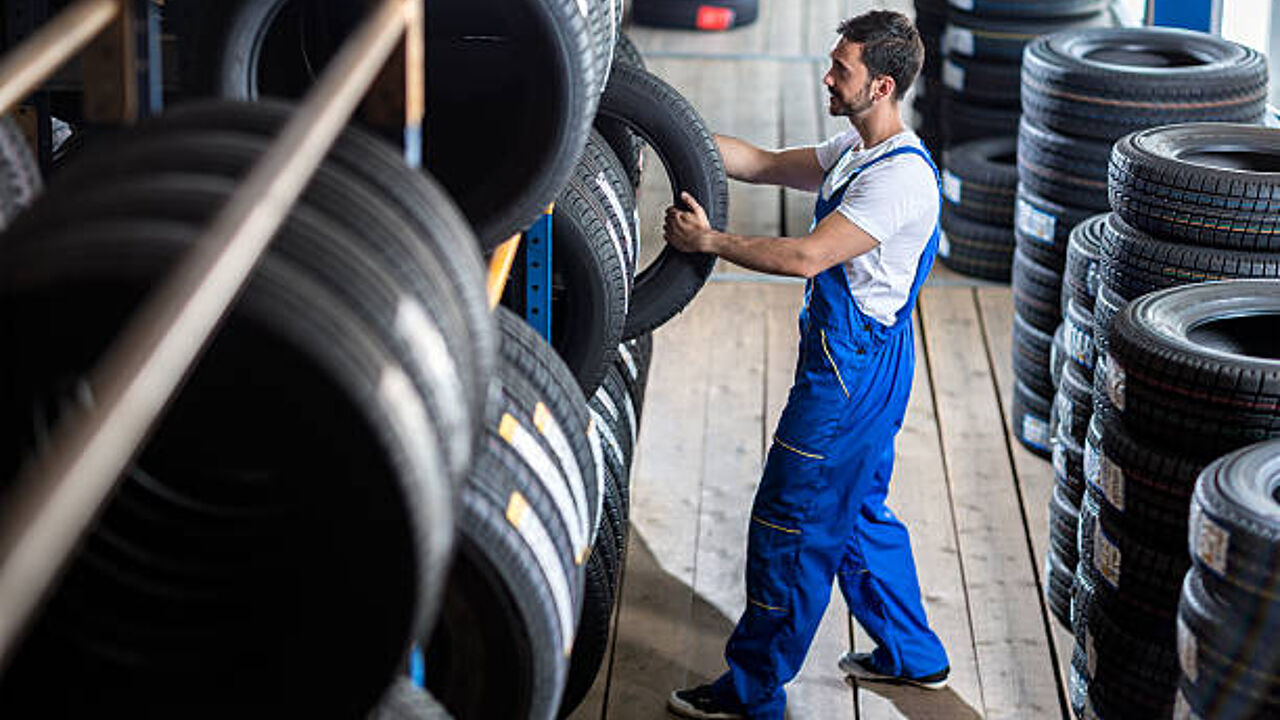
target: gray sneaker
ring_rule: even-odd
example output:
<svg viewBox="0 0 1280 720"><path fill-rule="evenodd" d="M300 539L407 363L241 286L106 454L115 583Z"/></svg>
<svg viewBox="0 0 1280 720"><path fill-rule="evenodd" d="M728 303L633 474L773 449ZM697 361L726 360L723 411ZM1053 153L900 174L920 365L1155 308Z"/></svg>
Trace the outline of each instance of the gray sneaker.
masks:
<svg viewBox="0 0 1280 720"><path fill-rule="evenodd" d="M744 716L738 707L731 707L718 697L710 683L692 688L673 691L668 700L668 709L677 716L699 720L744 720Z"/></svg>
<svg viewBox="0 0 1280 720"><path fill-rule="evenodd" d="M932 690L938 690L947 686L949 674L949 666L929 675L918 677L911 677L903 675L894 675L882 672L875 665L871 653L856 653L848 652L841 657L838 663L840 670L856 680L892 684L909 685Z"/></svg>

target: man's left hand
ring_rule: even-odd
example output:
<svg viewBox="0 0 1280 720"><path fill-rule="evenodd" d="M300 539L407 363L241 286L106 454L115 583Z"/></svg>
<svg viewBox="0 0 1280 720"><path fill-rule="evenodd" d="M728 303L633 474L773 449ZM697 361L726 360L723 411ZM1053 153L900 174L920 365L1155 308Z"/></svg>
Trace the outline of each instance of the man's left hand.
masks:
<svg viewBox="0 0 1280 720"><path fill-rule="evenodd" d="M676 249L686 252L712 252L712 241L713 231L704 210L688 192L682 191L680 196L687 209L681 209L671 205L667 210L664 225L664 239Z"/></svg>

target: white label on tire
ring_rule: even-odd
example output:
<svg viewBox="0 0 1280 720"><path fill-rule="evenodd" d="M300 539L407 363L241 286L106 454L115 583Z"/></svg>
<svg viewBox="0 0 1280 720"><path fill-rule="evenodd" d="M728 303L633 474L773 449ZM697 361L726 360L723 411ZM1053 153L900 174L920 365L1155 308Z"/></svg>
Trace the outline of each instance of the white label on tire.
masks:
<svg viewBox="0 0 1280 720"><path fill-rule="evenodd" d="M638 367L627 345L624 343L619 345L618 349L619 355L623 361L625 367L631 381L634 382L638 380Z"/></svg>
<svg viewBox="0 0 1280 720"><path fill-rule="evenodd" d="M953 203L957 204L961 204L963 181L948 170L944 170L942 174L943 193L945 197Z"/></svg>
<svg viewBox="0 0 1280 720"><path fill-rule="evenodd" d="M623 406L627 416L632 448L635 448L638 430L638 420L635 413L634 404L629 393L624 393L623 402Z"/></svg>
<svg viewBox="0 0 1280 720"><path fill-rule="evenodd" d="M1019 196L1016 202L1016 224L1018 229L1028 236L1049 244L1053 244L1055 236L1056 218L1049 214L1036 208Z"/></svg>
<svg viewBox="0 0 1280 720"><path fill-rule="evenodd" d="M943 39L944 51L969 56L974 55L974 34L967 29L952 25L947 25Z"/></svg>
<svg viewBox="0 0 1280 720"><path fill-rule="evenodd" d="M974 0L949 0L950 5L959 9L967 11L973 10L974 6Z"/></svg>
<svg viewBox="0 0 1280 720"><path fill-rule="evenodd" d="M1172 720L1201 720L1201 717L1191 709L1189 703L1180 688L1175 698L1175 703L1173 711Z"/></svg>
<svg viewBox="0 0 1280 720"><path fill-rule="evenodd" d="M1106 387L1107 395L1114 407L1123 412L1125 408L1126 373L1112 355L1108 354L1106 365Z"/></svg>
<svg viewBox="0 0 1280 720"><path fill-rule="evenodd" d="M1059 443L1054 443L1052 459L1052 464L1055 474L1062 478L1066 478L1068 474L1066 455L1065 447Z"/></svg>
<svg viewBox="0 0 1280 720"><path fill-rule="evenodd" d="M1028 442L1034 446L1044 449L1048 449L1049 445L1049 425L1044 419L1036 417L1030 414L1024 414L1022 426L1022 437Z"/></svg>
<svg viewBox="0 0 1280 720"><path fill-rule="evenodd" d="M1123 470L1104 453L1100 453L1099 461L1098 485L1107 501L1116 509L1122 512L1125 510L1125 480Z"/></svg>
<svg viewBox="0 0 1280 720"><path fill-rule="evenodd" d="M1094 345L1091 328L1084 328L1069 316L1066 321L1066 342L1070 355L1083 367L1092 369L1095 363L1094 352Z"/></svg>
<svg viewBox="0 0 1280 720"><path fill-rule="evenodd" d="M1118 588L1121 577L1121 569L1122 559L1120 550L1107 536L1098 522L1095 526L1094 541L1094 567L1113 588Z"/></svg>
<svg viewBox="0 0 1280 720"><path fill-rule="evenodd" d="M1179 663L1184 675L1193 683L1197 682L1198 676L1198 655L1197 640L1195 636L1186 625L1183 619L1180 615L1177 621L1176 636Z"/></svg>
<svg viewBox="0 0 1280 720"><path fill-rule="evenodd" d="M545 527L523 495L514 491L510 496L505 515L510 525L515 528L532 552L550 591L559 622L563 652L567 658L573 648L575 620L572 610L572 603L568 579L558 559L554 545Z"/></svg>
<svg viewBox="0 0 1280 720"><path fill-rule="evenodd" d="M590 15L589 4L589 0L576 0L577 5L580 13L584 18L588 18Z"/></svg>
<svg viewBox="0 0 1280 720"><path fill-rule="evenodd" d="M938 254L945 258L950 256L951 248L951 244L947 235L945 232L940 232L939 239L939 245Z"/></svg>
<svg viewBox="0 0 1280 720"><path fill-rule="evenodd" d="M950 60L945 60L942 70L942 77L944 85L958 92L963 92L965 85L965 70Z"/></svg>
<svg viewBox="0 0 1280 720"><path fill-rule="evenodd" d="M1217 522L1205 514L1197 503L1192 520L1194 524L1192 529L1193 553L1208 567L1220 575L1225 575L1227 571L1227 562L1230 540L1230 532Z"/></svg>
<svg viewBox="0 0 1280 720"><path fill-rule="evenodd" d="M511 415L505 413L500 421L499 434L516 452L531 470L551 498L570 536L571 545L575 553L575 562L585 558L584 548L589 548L583 526L578 520L578 514L575 509L566 478L553 460L543 450L534 437Z"/></svg>
<svg viewBox="0 0 1280 720"><path fill-rule="evenodd" d="M566 435L550 411L543 403L539 402L534 411L534 425L547 442L556 456L568 480L568 485L578 512L579 520L583 537L588 538L587 545L591 544L591 526L585 493L585 486L580 467Z"/></svg>

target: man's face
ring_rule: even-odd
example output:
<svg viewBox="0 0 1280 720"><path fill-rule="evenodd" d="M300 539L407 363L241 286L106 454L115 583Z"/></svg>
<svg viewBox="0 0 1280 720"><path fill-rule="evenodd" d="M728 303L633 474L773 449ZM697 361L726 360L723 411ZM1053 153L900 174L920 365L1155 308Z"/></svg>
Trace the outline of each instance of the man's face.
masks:
<svg viewBox="0 0 1280 720"><path fill-rule="evenodd" d="M841 38L830 53L831 67L822 79L829 94L829 113L833 116L843 116L854 118L864 115L874 105L873 90L873 80L861 59L862 45L855 43L851 43Z"/></svg>

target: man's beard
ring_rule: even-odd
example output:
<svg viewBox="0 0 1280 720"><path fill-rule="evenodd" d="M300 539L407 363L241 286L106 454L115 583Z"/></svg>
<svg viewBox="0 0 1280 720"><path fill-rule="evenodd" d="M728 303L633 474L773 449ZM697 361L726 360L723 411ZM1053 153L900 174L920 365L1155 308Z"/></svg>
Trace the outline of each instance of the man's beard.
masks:
<svg viewBox="0 0 1280 720"><path fill-rule="evenodd" d="M829 92L829 114L833 117L845 117L856 118L866 113L874 104L870 96L870 83L868 83L851 102L846 102L834 94Z"/></svg>

